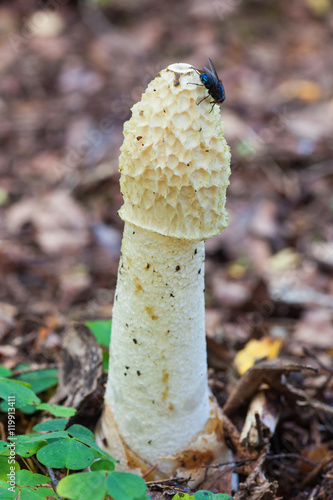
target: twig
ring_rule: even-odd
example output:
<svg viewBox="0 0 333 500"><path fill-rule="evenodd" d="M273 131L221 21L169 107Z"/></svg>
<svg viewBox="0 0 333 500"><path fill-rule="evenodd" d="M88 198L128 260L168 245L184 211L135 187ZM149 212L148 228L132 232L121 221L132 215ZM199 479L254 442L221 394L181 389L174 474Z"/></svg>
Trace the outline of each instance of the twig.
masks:
<svg viewBox="0 0 333 500"><path fill-rule="evenodd" d="M306 347L303 347L303 352L310 357L315 360L320 367L324 370L328 372L332 375L333 375L333 368L324 364L311 350Z"/></svg>
<svg viewBox="0 0 333 500"><path fill-rule="evenodd" d="M266 456L266 460L273 460L283 458L294 458L302 461L310 465L314 466L315 464L314 462L306 458L301 455L294 453L279 453L281 454L268 455ZM258 460L258 457L253 457L249 458L245 458L238 461L231 461L222 463L215 465L209 465L203 466L201 467L213 468L217 468L228 465L232 465L235 467L233 468L238 467L244 465L245 463L252 462Z"/></svg>
<svg viewBox="0 0 333 500"><path fill-rule="evenodd" d="M147 481L146 484L149 485L167 485L171 483L169 482L176 482L179 484L186 484L191 480L191 476L187 477L189 478L173 478L163 479L152 481Z"/></svg>
<svg viewBox="0 0 333 500"><path fill-rule="evenodd" d="M47 470L52 481L53 488L55 493L56 493L56 489L58 484L57 480L55 476L52 468L47 466L46 465ZM59 500L63 500L62 497L58 496Z"/></svg>
<svg viewBox="0 0 333 500"><path fill-rule="evenodd" d="M255 415L256 426L258 433L258 445L260 449L264 443L264 440L262 427L259 413L256 410Z"/></svg>
<svg viewBox="0 0 333 500"><path fill-rule="evenodd" d="M300 490L301 490L314 479L327 464L331 459L331 457L327 455L324 459L319 462L316 466L304 479L301 483L300 486Z"/></svg>
<svg viewBox="0 0 333 500"><path fill-rule="evenodd" d="M218 464L210 465L204 465L200 467L207 468L219 468L228 465L233 465L234 468L240 466L245 465L243 464L250 462L255 461L259 458L257 457L253 457L249 458L245 458L237 461L230 461Z"/></svg>
<svg viewBox="0 0 333 500"><path fill-rule="evenodd" d="M301 455L294 453L279 453L281 454L269 455L266 458L266 459L271 460L283 458L294 458L298 460L302 461L308 464L313 466L315 465L314 462Z"/></svg>
<svg viewBox="0 0 333 500"><path fill-rule="evenodd" d="M333 415L333 408L332 408L328 405L319 401L316 401L309 399L305 401L297 401L297 404L300 406L309 406L314 409L322 411L331 415Z"/></svg>
<svg viewBox="0 0 333 500"><path fill-rule="evenodd" d="M319 497L317 496L320 489L320 485L316 485L312 491L310 495L309 500L314 500Z"/></svg>
<svg viewBox="0 0 333 500"><path fill-rule="evenodd" d="M250 497L248 494L251 490L251 484L257 484L257 479L260 475L261 481L261 485L262 487L264 480L266 483L266 479L262 471L263 465L267 456L267 446L262 453L257 459L257 463L255 465L254 469L240 486L240 488L235 497L241 499ZM273 482L272 485L273 487Z"/></svg>
<svg viewBox="0 0 333 500"><path fill-rule="evenodd" d="M144 479L152 472L157 468L158 464L155 464L155 465L148 469L142 476L143 480Z"/></svg>

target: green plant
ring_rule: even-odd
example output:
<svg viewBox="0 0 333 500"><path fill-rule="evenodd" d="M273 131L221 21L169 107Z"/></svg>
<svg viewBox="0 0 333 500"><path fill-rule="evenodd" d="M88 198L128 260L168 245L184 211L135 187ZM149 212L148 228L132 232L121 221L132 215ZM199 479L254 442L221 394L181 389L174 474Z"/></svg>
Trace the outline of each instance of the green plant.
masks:
<svg viewBox="0 0 333 500"><path fill-rule="evenodd" d="M5 500L14 500L19 492L21 500L44 500L47 496L58 499L58 495L45 485L51 481L50 477L25 469L21 470L20 464L13 457L18 456L28 468L32 467L29 458L34 455L41 466L54 469L67 469L67 476L60 480L57 487L59 495L71 500L83 500L89 495L96 499L103 499L110 493L114 500L146 500L146 484L140 477L128 473L114 472L115 459L95 445L94 435L89 429L77 424L73 425L66 429L68 422L67 418L75 414L75 409L42 402L36 393L46 390L57 383L56 370L39 370L23 373L16 379L12 378L12 371L4 367L0 367L0 387L1 409L11 414L14 408L27 413L32 413L38 410L46 410L57 418L35 425L32 433L15 436L9 429L9 442L0 441L0 497ZM89 323L100 345L108 345L110 334L110 321ZM90 472L80 472L69 475L69 471L80 471L90 467ZM27 368L20 366L20 370ZM13 479L9 483L11 475Z"/></svg>
<svg viewBox="0 0 333 500"><path fill-rule="evenodd" d="M111 327L112 323L111 319L107 320L95 320L84 323L91 331L95 337L98 344L102 347L103 365L104 370L107 371L109 362L109 349L111 334Z"/></svg>
<svg viewBox="0 0 333 500"><path fill-rule="evenodd" d="M12 500L17 498L18 493L20 493L20 500L43 500L47 497L58 498L58 496L49 488L40 485L50 482L52 480L46 476L39 474L35 474L28 470L20 470L15 473L15 486L8 488L8 481L0 480L0 489L1 499L6 500Z"/></svg>
<svg viewBox="0 0 333 500"><path fill-rule="evenodd" d="M226 500L232 500L234 499L230 496L226 494L219 493L217 494L213 494L212 492L205 490L201 490L199 491L198 491L192 495L185 493L178 493L174 496L172 500Z"/></svg>
<svg viewBox="0 0 333 500"><path fill-rule="evenodd" d="M84 500L89 497L95 500L104 500L109 495L115 500L150 500L150 496L146 493L146 485L142 478L133 474L114 471L116 460L96 445L93 434L89 429L77 424L68 427L68 418L75 414L75 409L42 402L36 393L44 391L54 386L57 382L56 369L27 371L20 374L14 380L12 371L0 365L0 397L4 400L0 404L0 410L7 411L14 406L8 398L15 402L15 408L29 414L39 410L45 410L57 417L34 426L32 433L15 436L10 432L9 442L0 441L0 499L5 500L15 500L20 493L20 500L44 500L48 497L57 500L61 497L71 500ZM86 323L101 346L107 348L110 342L111 320L99 320ZM32 469L33 463L29 460L33 455L43 467L61 470L66 469L68 474L59 481L56 494L50 487L51 478ZM193 496L181 493L174 496L174 500L231 500L228 495L214 495L209 492L197 492ZM15 369L30 370L28 366L21 365ZM28 467L21 470L20 463ZM70 474L69 471L80 471ZM81 471L88 468L89 472ZM20 457L17 462L15 456Z"/></svg>
<svg viewBox="0 0 333 500"><path fill-rule="evenodd" d="M9 408L14 407L26 413L31 414L38 410L47 410L53 415L57 417L69 417L74 415L76 410L72 408L67 408L60 405L51 405L47 403L42 403L37 394L46 390L57 384L58 380L56 369L35 370L24 372L12 379L13 372L5 367L0 365L0 399L3 399L0 404L0 409L4 412L8 412ZM16 369L29 369L28 365L18 365ZM11 403L8 402L11 397Z"/></svg>
<svg viewBox="0 0 333 500"><path fill-rule="evenodd" d="M146 486L144 481L138 476L132 474L113 471L116 460L96 445L94 439L94 435L89 429L77 424L71 426L65 430L68 419L58 418L44 422L33 427L34 433L10 437L11 443L0 442L0 458L8 457L12 444L15 443L15 453L25 460L35 454L38 461L44 466L56 469L67 469L67 474L72 470L81 470L90 467L90 472L75 473L61 479L57 488L57 493L71 500L82 500L87 497L87 493L96 500L103 500L108 493L115 500L146 500ZM14 494L24 487L25 491L21 493L21 499L26 500L41 500L50 494L50 489L39 486L51 480L47 477L26 470L20 471L18 466L15 475L15 487L12 493L7 494L8 499L16 498ZM8 492L8 482L2 481L0 489L5 490L5 484ZM5 469L4 477L8 472Z"/></svg>
<svg viewBox="0 0 333 500"><path fill-rule="evenodd" d="M61 405L42 403L40 399L31 388L31 384L6 377L0 376L0 399L5 400L0 403L0 409L6 413L10 407L14 405L15 409L19 409L26 413L32 413L38 410L46 410L56 417L69 417L74 415L76 411L75 409L61 406ZM13 398L14 403L9 403L7 398Z"/></svg>

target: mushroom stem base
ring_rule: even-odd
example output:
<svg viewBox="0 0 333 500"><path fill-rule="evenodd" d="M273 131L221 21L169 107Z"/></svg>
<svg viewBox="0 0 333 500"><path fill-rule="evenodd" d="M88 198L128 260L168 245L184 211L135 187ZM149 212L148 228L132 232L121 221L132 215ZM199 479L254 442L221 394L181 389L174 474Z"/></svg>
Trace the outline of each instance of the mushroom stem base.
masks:
<svg viewBox="0 0 333 500"><path fill-rule="evenodd" d="M175 475L180 477L191 476L191 487L197 486L206 478L216 472L216 468L207 469L203 466L228 462L231 458L230 452L226 446L223 435L221 411L213 396L210 396L210 415L203 430L197 434L183 451L173 456L162 456L157 464L144 461L134 452L129 448L120 434L114 419L111 407L106 400L103 414L95 431L96 442L100 447L118 460L120 464L116 466L116 470L144 475L146 480L151 481L168 478ZM155 466L152 472L146 473Z"/></svg>

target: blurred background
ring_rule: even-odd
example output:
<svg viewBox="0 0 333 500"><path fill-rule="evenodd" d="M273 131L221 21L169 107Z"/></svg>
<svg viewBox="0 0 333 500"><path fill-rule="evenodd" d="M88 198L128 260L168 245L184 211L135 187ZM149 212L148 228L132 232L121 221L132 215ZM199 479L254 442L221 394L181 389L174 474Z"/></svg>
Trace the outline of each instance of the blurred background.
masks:
<svg viewBox="0 0 333 500"><path fill-rule="evenodd" d="M140 0L86 1L54 0L14 0L0 3L0 113L0 187L1 231L0 254L1 276L0 307L0 337L3 341L10 332L24 333L27 347L41 334L43 342L58 342L53 332L69 320L110 316L117 270L123 223L116 213L123 202L119 190L118 159L124 121L130 118L130 107L139 100L148 83L162 69L175 62L187 62L201 69L211 57L224 84L228 100L220 107L226 136L232 152L232 173L227 205L231 222L223 234L207 242L207 334L228 340L229 349L236 349L252 336L270 335L284 337L292 331L296 352L300 342L321 342L322 347L332 347L333 238L332 151L333 117L332 46L333 10L330 0L263 1L259 0L163 1Z"/></svg>
<svg viewBox="0 0 333 500"><path fill-rule="evenodd" d="M232 172L226 200L231 222L223 234L207 241L206 284L207 330L210 368L226 372L236 354L251 339L263 341L256 357L274 356L266 345L271 345L288 360L309 361L309 352L331 367L333 352L333 168L332 159L333 141L333 8L331 0L159 0L87 0L79 2L71 0L3 0L0 4L0 275L0 362L11 367L22 361L52 362L61 345L61 333L69 321L111 317L123 224L117 214L122 202L119 187L118 160L123 124L130 117L130 107L139 100L150 80L171 63L186 62L202 69L211 57L224 84L227 98L220 109L232 154ZM296 449L302 436L302 446L315 442L309 420L283 427L284 442ZM222 405L227 396L230 379L220 377L217 394Z"/></svg>
<svg viewBox="0 0 333 500"><path fill-rule="evenodd" d="M232 152L232 175L228 194L229 228L221 235L207 242L207 305L212 313L212 328L229 321L241 336L265 327L275 317L294 319L306 314L313 314L312 320L330 322L332 306L333 233L332 218L333 53L332 48L333 10L330 0L211 0L207 1L89 0L78 2L67 0L12 0L0 4L0 170L1 241L0 245L2 325L0 335L4 336L17 314L50 318L55 324L69 318L110 316L123 224L116 213L122 203L118 182L118 159L124 121L130 118L130 107L139 100L148 83L162 69L175 62L187 62L200 69L212 59L225 86L227 99L221 107L226 137Z"/></svg>

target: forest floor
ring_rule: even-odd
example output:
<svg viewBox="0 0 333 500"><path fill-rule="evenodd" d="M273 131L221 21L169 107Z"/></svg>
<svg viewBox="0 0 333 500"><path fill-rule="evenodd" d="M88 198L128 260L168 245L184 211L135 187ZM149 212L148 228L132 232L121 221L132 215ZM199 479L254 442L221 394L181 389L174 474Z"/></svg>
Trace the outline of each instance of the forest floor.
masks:
<svg viewBox="0 0 333 500"><path fill-rule="evenodd" d="M333 69L332 46L333 9L329 0L248 1L114 1L109 9L93 2L56 1L53 9L45 2L42 12L36 13L34 0L16 0L0 4L0 213L0 364L12 369L22 363L45 367L60 363L62 340L71 322L111 317L123 224L117 214L122 202L119 186L118 159L123 124L130 116L130 109L159 70L176 61L188 62L201 69L210 56L224 82L227 99L220 109L232 155L232 173L227 198L230 225L221 235L206 242L206 323L210 387L224 411L226 439L234 454L235 463L206 483L204 488L231 494L231 473L238 473L240 487L234 498L258 500L284 498L292 500L333 499L333 145ZM251 436L242 431L247 414L254 418ZM100 416L100 405L91 418L91 424ZM257 411L249 405L257 397Z"/></svg>

